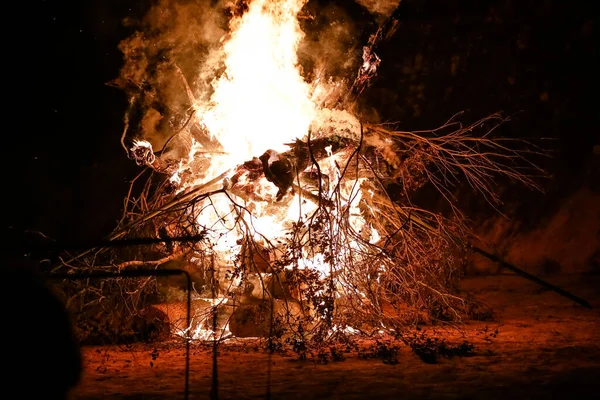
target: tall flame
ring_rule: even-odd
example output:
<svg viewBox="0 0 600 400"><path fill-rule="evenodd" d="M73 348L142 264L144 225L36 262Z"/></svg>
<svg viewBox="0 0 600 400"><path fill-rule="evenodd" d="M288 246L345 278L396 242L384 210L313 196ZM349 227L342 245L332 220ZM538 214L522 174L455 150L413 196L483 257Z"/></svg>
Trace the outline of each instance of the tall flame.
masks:
<svg viewBox="0 0 600 400"><path fill-rule="evenodd" d="M268 149L285 150L284 144L295 138L304 138L315 115L315 106L311 99L311 88L303 79L298 69L297 49L303 35L296 17L307 0L253 0L246 13L231 22L232 33L224 44L226 70L213 84L214 92L207 107L198 106L200 121L221 144L227 154L220 162L212 159L212 166L220 168L227 167L261 154Z"/></svg>
<svg viewBox="0 0 600 400"><path fill-rule="evenodd" d="M211 178L271 149L281 153L288 150L286 144L297 138L305 139L312 125L312 131L322 133L333 129L338 135L354 135L361 130L356 119L346 112L323 109L317 105L319 97L326 97L327 85L320 83L310 86L301 75L297 55L298 47L303 35L298 22L298 15L307 0L252 0L245 14L231 21L231 33L223 43L225 70L212 84L214 90L208 104L195 104L197 120L221 146L223 151L211 155L209 169L203 171L181 186L181 190ZM199 226L206 227L211 240L211 249L219 255L217 262L231 265L242 250L241 239L245 234L253 235L257 241L273 242L289 228L289 222L301 220L318 208L318 204L295 193L292 201L281 202L278 208L270 208L267 201L243 200L251 203L252 212L232 209L231 198L238 196L232 192L228 196L216 195L198 204L199 213L194 215ZM343 193L342 208L349 207L352 227L359 231L370 231L360 216L361 179L338 186ZM308 268L319 272L320 276L326 276L335 270L337 261L344 255L339 253L334 261L320 253L308 252L298 261L298 268ZM320 162L322 173L328 176L332 188L337 186L341 179L337 156L329 151L328 157ZM269 199L269 193L273 194L273 185L263 177L252 188L259 198ZM199 148L192 146L187 160L182 160L180 169L192 162ZM194 337L205 337L200 334L213 335L210 331L194 332ZM333 235L338 235L340 228L337 224L331 228ZM367 240L376 240L377 233L372 230ZM328 189L323 189L323 197L334 196ZM172 182L179 182L179 170L172 177ZM245 232L239 227L240 216L244 220ZM142 148L141 155L148 153ZM238 182L245 180L241 175Z"/></svg>

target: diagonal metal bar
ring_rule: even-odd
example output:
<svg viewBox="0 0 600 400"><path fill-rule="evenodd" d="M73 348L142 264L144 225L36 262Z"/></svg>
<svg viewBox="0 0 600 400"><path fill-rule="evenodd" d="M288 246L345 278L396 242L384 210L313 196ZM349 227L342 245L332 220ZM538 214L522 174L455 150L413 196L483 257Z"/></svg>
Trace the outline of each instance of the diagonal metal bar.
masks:
<svg viewBox="0 0 600 400"><path fill-rule="evenodd" d="M127 239L105 240L100 240L85 242L50 242L41 244L37 244L30 246L32 248L26 248L24 252L35 251L52 251L75 250L109 247L113 248L118 247L124 247L148 245L161 243L186 242L198 242L205 239L205 234L199 234L195 235L191 235L161 238L135 238Z"/></svg>
<svg viewBox="0 0 600 400"><path fill-rule="evenodd" d="M563 289L552 284L517 267L492 254L489 253L477 247L473 246L471 248L474 252L479 254L498 264L502 267L512 271L517 274L544 287L553 291L587 308L591 309L592 305L587 301Z"/></svg>

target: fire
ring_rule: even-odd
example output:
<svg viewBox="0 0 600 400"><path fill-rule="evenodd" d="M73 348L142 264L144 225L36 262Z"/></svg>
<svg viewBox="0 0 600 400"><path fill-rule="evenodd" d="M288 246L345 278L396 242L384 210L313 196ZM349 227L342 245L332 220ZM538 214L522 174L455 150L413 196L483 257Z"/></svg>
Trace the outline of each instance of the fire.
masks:
<svg viewBox="0 0 600 400"><path fill-rule="evenodd" d="M297 51L304 34L299 26L298 15L307 0L255 0L250 2L247 11L230 22L230 32L222 42L225 71L212 82L213 91L208 102L194 104L196 123L204 129L212 139L220 144L221 151L211 152L208 169L201 170L194 164L198 155L203 153L202 145L194 140L186 158L182 158L169 179L180 193L212 179L225 171L232 171L243 162L254 159L267 151L285 152L296 139L307 140L309 134L323 137L334 132L339 136L357 139L360 134L360 123L346 111L321 108L332 80L325 84L321 78L311 84L305 81L300 71ZM254 200L228 189L227 195L223 192L199 202L191 216L211 241L211 249L217 256L218 269L229 269L243 250L243 239L249 237L261 245L270 246L272 257L278 257L278 250L271 244L278 241L294 222L306 222L319 206L315 198L301 188L297 179L292 186L294 194L279 202L275 201L274 186L266 176L252 183ZM327 146L327 156L319 162L319 169L329 184L320 191L321 196L332 204L337 192L337 206L330 211L337 220L347 214L347 224L356 232L367 232L366 242L374 243L379 237L377 231L363 220L359 204L363 196L361 189L362 178L344 182L339 165L345 163ZM330 221L329 230L333 236L349 242L348 251L338 250L333 258L312 249L303 249L295 265L297 269L309 269L317 272L320 278L324 279L339 268L339 263L357 256L345 253L352 250L360 254L360 245L352 238L346 238L340 222ZM137 142L132 150L145 163L155 162L146 142ZM215 336L216 332L202 328L190 331L191 327L178 333L204 339ZM245 185L247 177L243 175L236 177L237 187ZM232 205L232 199L243 207ZM189 178L181 179L186 172Z"/></svg>
<svg viewBox="0 0 600 400"><path fill-rule="evenodd" d="M253 0L244 14L230 22L231 32L223 43L225 71L212 84L213 92L207 104L198 103L194 105L198 122L222 146L223 152L211 155L209 171L203 173L201 178L189 180L187 186L193 186L243 162L259 155L270 149L280 152L287 150L285 143L307 136L309 128L315 118L316 106L312 98L319 93L304 80L300 73L297 55L298 46L303 36L296 17L307 0ZM237 216L232 213L230 200L224 196L214 196L203 211L194 216L199 226L207 227L221 262L231 265L241 249L239 242L243 234L236 225ZM260 202L253 203L253 213L244 215L248 225L267 240L274 239L282 233L285 220L297 220L301 218L297 194L294 200L276 214L269 213ZM198 143L194 143L186 160L181 160L178 170L171 176L171 182L179 184L182 170L189 167L199 149ZM210 329L198 328L192 332L180 331L180 335L191 334L194 339L205 340L217 334ZM267 197L272 188L270 182L263 178L257 183L256 192ZM227 337L228 330L226 326L221 328ZM186 190L183 184L178 191Z"/></svg>
<svg viewBox="0 0 600 400"><path fill-rule="evenodd" d="M296 138L304 138L315 115L315 105L311 99L311 87L302 77L298 69L297 49L303 35L296 17L306 0L254 0L246 13L231 22L232 32L223 46L226 70L213 84L214 91L208 105L196 104L198 119L221 144L227 154L211 159L211 167L219 170L236 165L241 160L247 160L268 150L286 151L284 144Z"/></svg>
<svg viewBox="0 0 600 400"><path fill-rule="evenodd" d="M461 174L485 195L491 194L493 170L527 183L528 178L491 160L496 157L512 161L513 153L502 156L505 146L486 138L471 139L470 132L483 122L445 134L440 129L456 127L454 121L431 133L431 137L364 123L349 111L373 77L381 60L374 52L377 42L386 38L396 24L384 22L365 45L355 78L325 76L327 69L311 54L305 61L314 68L305 80L298 56L299 47L332 44L305 42L298 18L308 0L245 0L222 2L185 2L185 7L168 1L150 10L148 36L138 32L121 46L128 59L119 82L132 96L120 142L131 158L152 170L138 198L128 194L122 227L108 236L112 240L140 231L175 237L193 235L193 242L159 244L152 250L169 256L151 262L167 269L166 260L183 261L194 287L190 299L195 313L174 331L187 339L213 340L233 335L241 337L270 335L276 325L304 345L311 335L321 346L323 334L365 332L408 321L421 321L420 311L450 310L448 317L458 321L464 302L450 291L455 280L453 252L465 237L463 225L412 205L409 197L429 181L444 197L451 192L445 185ZM210 14L216 9L236 4L227 34L220 39L223 13ZM166 305L179 302L180 288L167 284ZM129 148L126 143L130 114L139 127ZM402 200L393 200L387 191L393 184L402 187ZM208 21L216 34L208 38L200 24ZM190 53L206 58L200 66ZM398 309L397 304L411 304L408 310Z"/></svg>

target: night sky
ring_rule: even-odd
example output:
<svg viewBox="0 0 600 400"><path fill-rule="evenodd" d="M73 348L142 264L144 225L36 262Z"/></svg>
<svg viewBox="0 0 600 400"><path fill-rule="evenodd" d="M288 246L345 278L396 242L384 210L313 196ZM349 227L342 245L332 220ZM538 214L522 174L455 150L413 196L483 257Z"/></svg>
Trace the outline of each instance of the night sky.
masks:
<svg viewBox="0 0 600 400"><path fill-rule="evenodd" d="M597 77L596 51L597 20L588 1L517 1L405 1L399 30L394 38L381 46L382 67L374 85L364 93L364 98L387 119L399 120L405 129L433 128L458 111L467 110L474 119L498 111L517 114L512 129L522 136L556 136L557 162L552 166L564 182L577 181L583 176L594 145L598 144ZM118 220L128 182L140 169L128 159L119 143L126 104L125 94L104 84L118 76L121 59L117 44L131 33L120 22L126 17L140 18L150 1L96 0L72 2L34 0L5 16L19 24L6 39L14 50L5 50L4 59L11 72L3 78L16 93L8 99L10 112L5 114L5 135L9 140L4 149L5 181L3 195L6 202L4 228L15 238L25 229L39 230L56 239L78 240L98 238L110 232ZM450 65L457 56L458 68L453 74Z"/></svg>
<svg viewBox="0 0 600 400"><path fill-rule="evenodd" d="M15 205L8 216L15 233L25 229L40 230L54 238L69 240L97 238L113 228L123 203L117 199L123 195L130 173L136 169L127 158L119 143L126 103L125 94L104 84L118 76L121 60L118 43L130 33L123 28L121 21L126 16L141 15L143 11L135 1L100 1L68 2L35 0L25 12L28 17L26 47L22 48L26 67L26 79L18 94L21 99L17 112L23 116L20 132L14 138L16 143L11 146L11 164L18 172L11 186L10 196Z"/></svg>

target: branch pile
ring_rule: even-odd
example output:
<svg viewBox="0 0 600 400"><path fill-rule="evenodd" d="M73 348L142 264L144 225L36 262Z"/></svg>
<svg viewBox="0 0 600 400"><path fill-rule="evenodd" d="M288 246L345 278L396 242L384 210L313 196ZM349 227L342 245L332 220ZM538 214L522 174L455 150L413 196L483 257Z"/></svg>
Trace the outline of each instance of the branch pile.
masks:
<svg viewBox="0 0 600 400"><path fill-rule="evenodd" d="M270 337L303 352L350 334L401 333L405 327L423 323L457 323L470 306L456 291L460 274L456 256L467 244L469 229L454 197L464 181L494 206L500 201L494 180L501 176L536 189L534 178L540 171L526 159L536 149L523 142L494 137L494 132L506 119L496 114L464 127L456 117L432 131L406 132L393 125L363 123L347 112L371 81L381 60L375 53L377 43L393 33L395 21L386 21L363 49L363 60L355 79L340 86L323 102L306 137L287 144L288 151L278 152L270 149L247 160L235 160L235 164L215 172L215 160L227 151L194 118L194 93L177 64L155 54L157 65L148 64L144 74L132 74L122 87L131 97L121 144L143 171L133 180L125 201L122 219L108 240L147 237L153 238L198 237L197 242L175 242L124 249L95 249L65 258L58 268L65 271L136 268L183 268L193 277L194 321L191 327L174 324L178 333L199 338L218 338L224 335ZM181 300L181 282L159 282L150 278L142 282L125 279L70 287L67 291L74 305L90 313L130 313L148 305L171 304ZM133 140L126 146L130 115L136 115L145 128L169 121L172 134L157 152L147 140ZM420 206L413 200L427 187L450 205L451 214ZM177 94L140 89L149 85L145 74L160 74L160 82L181 82Z"/></svg>

